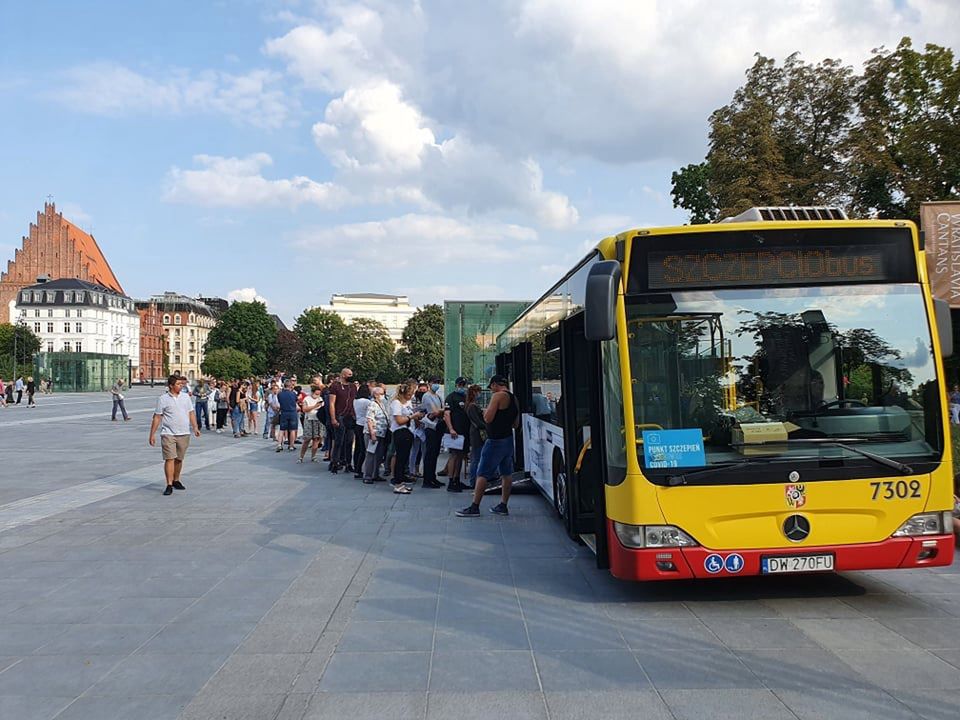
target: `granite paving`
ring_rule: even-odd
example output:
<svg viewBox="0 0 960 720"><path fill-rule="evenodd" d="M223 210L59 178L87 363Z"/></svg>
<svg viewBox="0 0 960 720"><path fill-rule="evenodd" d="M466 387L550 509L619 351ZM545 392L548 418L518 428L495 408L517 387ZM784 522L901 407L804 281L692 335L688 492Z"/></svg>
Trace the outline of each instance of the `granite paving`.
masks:
<svg viewBox="0 0 960 720"><path fill-rule="evenodd" d="M127 395L131 421L112 423L108 393L38 396L38 407L0 409L0 719L24 720L221 718L226 720L550 718L626 718L895 719L956 720L960 713L960 562L949 568L668 584L624 584L597 567L589 550L567 539L549 504L535 494L514 496L510 516L461 520L451 514L468 496L418 488L409 496L396 496L383 484L365 486L348 473L330 474L322 463L300 463L261 438L205 433L191 444L183 478L187 490L163 497L160 452L145 443L150 413L160 388L135 388Z"/></svg>

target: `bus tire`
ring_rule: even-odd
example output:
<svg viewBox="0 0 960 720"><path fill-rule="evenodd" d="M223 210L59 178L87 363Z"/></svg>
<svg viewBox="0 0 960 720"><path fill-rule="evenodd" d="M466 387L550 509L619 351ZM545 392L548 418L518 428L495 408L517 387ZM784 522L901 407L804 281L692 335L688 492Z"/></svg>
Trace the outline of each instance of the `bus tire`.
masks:
<svg viewBox="0 0 960 720"><path fill-rule="evenodd" d="M553 493L554 507L560 518L566 520L568 507L569 495L569 487L566 468L563 456L559 449L554 450L552 465L553 471Z"/></svg>

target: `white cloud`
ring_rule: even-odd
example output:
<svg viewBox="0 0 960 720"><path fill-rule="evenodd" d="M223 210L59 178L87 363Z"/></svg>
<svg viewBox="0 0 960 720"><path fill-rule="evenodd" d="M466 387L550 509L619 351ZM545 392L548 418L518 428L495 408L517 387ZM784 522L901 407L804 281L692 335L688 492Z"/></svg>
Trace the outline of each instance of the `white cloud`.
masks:
<svg viewBox="0 0 960 720"><path fill-rule="evenodd" d="M76 66L65 71L62 84L47 96L75 111L107 116L154 113L185 114L191 113L224 115L239 123L265 128L277 128L287 123L296 104L280 88L281 74L265 70L253 70L244 74L233 74L209 70L195 73L177 69L168 72L166 77L153 78L116 63L101 62Z"/></svg>
<svg viewBox="0 0 960 720"><path fill-rule="evenodd" d="M406 86L418 83L418 48L423 48L427 24L419 2L404 4L333 3L319 21L301 24L284 35L265 42L264 53L285 61L288 71L308 87L339 94L327 104L323 119L313 126L313 139L339 173L337 179L370 202L407 202L426 212L448 211L516 216L553 229L574 225L579 214L567 196L544 188L543 172L534 157L501 153L494 144L473 142L467 132L444 133L442 125L429 118L407 94Z"/></svg>
<svg viewBox="0 0 960 720"><path fill-rule="evenodd" d="M199 169L172 168L168 175L164 201L209 207L234 207L267 206L294 207L304 204L316 205L323 208L339 207L346 202L348 196L344 189L332 183L319 183L307 177L299 176L287 179L269 180L262 175L263 168L272 164L272 159L267 153L258 153L241 158L198 155L193 158Z"/></svg>
<svg viewBox="0 0 960 720"><path fill-rule="evenodd" d="M342 96L330 102L326 109L325 121L313 125L313 136L317 145L328 154L334 165L342 169L363 169L371 173L399 173L420 167L425 149L435 145L435 138L419 110L403 100L400 86L385 80L380 80L361 87L351 87Z"/></svg>
<svg viewBox="0 0 960 720"><path fill-rule="evenodd" d="M67 220L82 228L88 228L91 226L93 219L80 205L72 202L65 202L58 204L58 209Z"/></svg>
<svg viewBox="0 0 960 720"><path fill-rule="evenodd" d="M327 14L327 21L334 26L330 29L308 21L298 25L283 36L268 40L264 47L265 54L286 61L288 71L302 80L306 86L333 93L381 77L385 71L399 69L400 61L387 47L384 41L384 22L381 13L362 4L334 5Z"/></svg>
<svg viewBox="0 0 960 720"><path fill-rule="evenodd" d="M270 302L264 297L258 293L253 286L248 288L241 288L229 291L226 299L231 302L250 302L257 301L269 306Z"/></svg>
<svg viewBox="0 0 960 720"><path fill-rule="evenodd" d="M339 225L301 231L295 244L309 254L318 253L329 263L347 266L382 267L385 272L377 274L389 276L394 268L415 266L424 269L428 278L430 268L470 262L473 266L496 264L509 260L521 262L547 251L539 242L536 231L528 227L502 223L464 220L436 215L408 214L384 220ZM406 274L402 280L410 281Z"/></svg>
<svg viewBox="0 0 960 720"><path fill-rule="evenodd" d="M381 79L359 87L351 87L327 106L324 121L313 125L313 136L317 145L340 171L344 182L357 189L362 187L368 201L398 199L416 203L423 210L442 209L482 213L519 211L547 228L566 228L576 223L579 214L566 195L544 189L542 169L533 158L509 157L490 145L477 145L461 134L438 143L428 120L417 107L403 98L401 87L390 81Z"/></svg>
<svg viewBox="0 0 960 720"><path fill-rule="evenodd" d="M607 163L628 163L659 158L696 160L705 145L708 113L729 100L756 52L782 59L797 50L807 62L836 56L855 66L868 57L871 49L880 45L894 46L902 35L911 35L918 46L929 41L957 48L960 5L953 0L865 0L853 4L845 0L805 0L779 4L773 14L767 1L751 0L705 3L700 0L591 0L525 0L499 5L428 2L423 12L428 29L424 47L410 51L411 62L419 62L421 80L405 87L408 96L428 115L482 143L522 153L561 153L589 157Z"/></svg>

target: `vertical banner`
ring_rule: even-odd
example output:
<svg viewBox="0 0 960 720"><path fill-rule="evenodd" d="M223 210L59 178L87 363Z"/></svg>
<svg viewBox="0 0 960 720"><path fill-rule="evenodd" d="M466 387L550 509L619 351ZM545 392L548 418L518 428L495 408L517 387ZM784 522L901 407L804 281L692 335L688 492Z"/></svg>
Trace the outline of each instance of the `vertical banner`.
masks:
<svg viewBox="0 0 960 720"><path fill-rule="evenodd" d="M952 308L960 308L960 201L934 202L920 203L920 225L924 233L928 273L933 296L948 302Z"/></svg>

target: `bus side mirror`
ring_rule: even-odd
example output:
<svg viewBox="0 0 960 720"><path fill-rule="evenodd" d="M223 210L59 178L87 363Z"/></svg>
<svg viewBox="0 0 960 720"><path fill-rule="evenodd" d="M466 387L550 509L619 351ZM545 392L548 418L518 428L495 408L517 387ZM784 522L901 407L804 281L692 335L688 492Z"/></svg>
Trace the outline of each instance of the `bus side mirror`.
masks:
<svg viewBox="0 0 960 720"><path fill-rule="evenodd" d="M954 351L953 330L951 311L950 307L947 301L940 299L933 299L937 327L940 343L942 358L952 357Z"/></svg>
<svg viewBox="0 0 960 720"><path fill-rule="evenodd" d="M597 262L591 267L586 281L584 315L584 331L586 340L591 341L612 340L616 333L616 304L622 273L620 263L614 260Z"/></svg>

